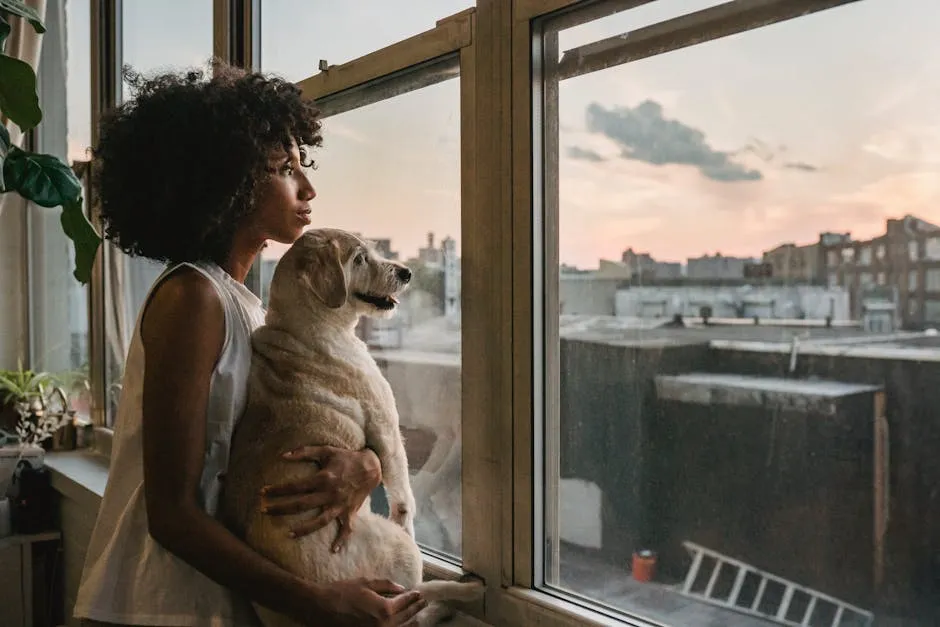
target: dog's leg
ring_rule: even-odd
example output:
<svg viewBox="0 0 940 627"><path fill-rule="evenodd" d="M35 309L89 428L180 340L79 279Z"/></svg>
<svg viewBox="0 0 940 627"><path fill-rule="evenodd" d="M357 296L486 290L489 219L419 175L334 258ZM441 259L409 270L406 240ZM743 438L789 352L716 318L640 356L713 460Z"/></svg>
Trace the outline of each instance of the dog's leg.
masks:
<svg viewBox="0 0 940 627"><path fill-rule="evenodd" d="M454 601L469 602L482 598L485 591L485 587L482 581L476 578L465 581L433 580L420 583L415 587L429 603L435 601Z"/></svg>
<svg viewBox="0 0 940 627"><path fill-rule="evenodd" d="M456 601L469 602L482 598L485 591L483 582L476 579L465 581L448 581L438 580L422 582L416 588L429 605L415 617L419 627L429 627L437 625L443 621L453 617L456 613L455 609L448 605L444 601Z"/></svg>
<svg viewBox="0 0 940 627"><path fill-rule="evenodd" d="M367 442L376 450L382 467L383 481L389 501L390 519L401 526L414 539L414 523L416 512L416 504L409 478L407 456L402 438L398 426L398 417L397 412L367 426Z"/></svg>

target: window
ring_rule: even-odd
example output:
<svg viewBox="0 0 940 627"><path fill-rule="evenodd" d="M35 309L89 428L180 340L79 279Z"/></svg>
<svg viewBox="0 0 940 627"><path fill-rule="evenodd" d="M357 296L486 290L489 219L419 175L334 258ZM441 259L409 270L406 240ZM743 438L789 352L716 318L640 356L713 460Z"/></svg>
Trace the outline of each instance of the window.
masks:
<svg viewBox="0 0 940 627"><path fill-rule="evenodd" d="M908 292L915 292L918 288L918 270L910 270L908 273Z"/></svg>
<svg viewBox="0 0 940 627"><path fill-rule="evenodd" d="M925 322L929 322L936 323L940 322L940 300L932 299L928 299L924 301L924 318Z"/></svg>
<svg viewBox="0 0 940 627"><path fill-rule="evenodd" d="M213 52L212 35L213 23L212 2L189 3L184 0L174 0L165 3L122 2L122 61L136 71L148 75L156 72L194 67L205 68ZM109 244L105 251L105 338L107 349L107 380L105 405L107 425L112 426L120 394L124 360L130 343L138 312L153 282L164 268L163 265L141 258L131 258ZM129 86L124 82L122 95L126 98L130 96Z"/></svg>
<svg viewBox="0 0 940 627"><path fill-rule="evenodd" d="M88 289L73 278L74 246L62 231L59 208L50 209L30 204L28 211L29 314L31 366L35 370L54 373L69 393L71 405L83 419L90 416L89 356L88 349ZM37 151L53 154L68 163L86 159L84 148L90 143L90 37L88 0L51 0L46 7L46 34L42 39L39 72L46 79L39 82L39 95L44 111L42 124L38 128L36 146Z"/></svg>
<svg viewBox="0 0 940 627"><path fill-rule="evenodd" d="M932 237L925 240L924 255L924 259L933 260L940 260L940 238Z"/></svg>
<svg viewBox="0 0 940 627"><path fill-rule="evenodd" d="M886 253L886 248L884 244L878 244L876 248L876 256L877 260L881 261L885 259Z"/></svg>
<svg viewBox="0 0 940 627"><path fill-rule="evenodd" d="M925 291L932 292L940 292L940 268L930 268L925 271Z"/></svg>
<svg viewBox="0 0 940 627"><path fill-rule="evenodd" d="M299 80L307 77L315 70L317 61L324 59L331 65L338 65L433 28L437 20L457 13L475 5L475 0L398 0L391 2L367 2L337 3L330 0L283 0L262 4L261 34L263 71L276 73L290 80Z"/></svg>
<svg viewBox="0 0 940 627"><path fill-rule="evenodd" d="M831 268L838 267L840 258L838 251L829 250L831 251L827 251L827 266Z"/></svg>
<svg viewBox="0 0 940 627"><path fill-rule="evenodd" d="M797 288L727 283L688 273L676 284L642 286L649 301L668 294L665 324L615 312L601 296L606 288L618 303L636 291L635 285L605 287L598 260L617 258L626 236L641 240L653 259L700 259L703 252L720 250L724 259L747 259L788 241L809 241L828 229L862 232L908 210L906 201L879 196L877 216L856 217L877 189L929 167L921 154L901 147L899 132L919 146L918 130L938 123L937 80L927 62L940 48L922 21L937 13L923 4L900 15L891 2L867 1L807 14L808 3L728 3L652 25L619 2L588 3L535 20L534 105L535 234L545 318L539 318L544 396L536 471L541 491L536 585L547 592L610 615L633 616L667 625L760 624L774 617L797 624L830 625L839 613L845 621L885 620L926 626L936 570L930 559L908 558L906 547L931 538L937 525L903 513L904 502L926 504L930 493L901 476L910 463L895 454L901 444L898 411L926 426L913 410L932 415L931 367L915 365L922 347L892 353L878 344L894 327L896 279L862 273L862 290L817 286L807 279ZM594 282L590 315L560 315L559 266L580 268L582 282ZM688 315L683 304L694 300L726 304L730 312L705 323ZM914 387L898 386L889 375L896 367L918 372ZM918 85L904 101L881 96L916 78ZM877 123L852 103L880 101ZM857 245L859 266L872 264L873 244ZM909 120L911 131L888 131L890 120ZM773 317L802 319L799 327L774 324ZM843 261L853 262L855 244L840 248ZM870 33L884 48L859 40L857 32ZM924 202L924 219L937 220L932 204ZM872 169L842 169L859 159ZM928 317L940 318L940 309L927 302ZM866 73L851 70L865 57ZM933 453L915 446L925 463Z"/></svg>
<svg viewBox="0 0 940 627"><path fill-rule="evenodd" d="M368 345L393 389L397 403L419 511L416 522L416 538L428 550L458 559L461 553L461 275L460 271L461 191L460 80L452 78L418 89L430 77L457 77L460 62L453 56L394 79L406 93L359 107L358 102L371 102L368 85L360 101L347 101L340 111L327 116L323 123L324 147L313 155L319 167L309 174L318 194L313 203L314 225L344 228L372 241L382 254L401 260L413 270L414 277L396 314L389 320L363 319L357 332ZM272 242L262 255L262 293L266 295L273 269L286 247ZM384 492L372 504L384 512ZM368 184L359 184L368 171ZM334 110L326 98L325 108Z"/></svg>
<svg viewBox="0 0 940 627"><path fill-rule="evenodd" d="M913 240L908 242L908 255L910 261L915 261L919 260L919 245L917 240Z"/></svg>

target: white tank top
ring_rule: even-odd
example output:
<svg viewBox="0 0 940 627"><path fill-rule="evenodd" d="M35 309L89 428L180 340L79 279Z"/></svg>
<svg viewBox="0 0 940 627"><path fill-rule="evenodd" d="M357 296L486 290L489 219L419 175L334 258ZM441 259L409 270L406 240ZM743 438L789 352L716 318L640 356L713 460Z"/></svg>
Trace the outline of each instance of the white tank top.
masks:
<svg viewBox="0 0 940 627"><path fill-rule="evenodd" d="M171 625L175 627L210 627L255 626L259 623L247 600L237 597L156 543L149 533L143 484L142 403L144 372L144 350L140 335L141 316L139 312L125 364L123 384L116 420L108 481L88 548L74 612L76 618L135 625ZM195 268L213 284L224 306L225 336L222 351L212 376L207 411L207 441L199 493L200 505L213 517L216 513L222 476L228 465L230 443L233 429L245 406L251 353L250 333L264 322L264 311L260 299L218 266L209 262L176 265L163 272L148 292L145 304L159 283L180 266Z"/></svg>

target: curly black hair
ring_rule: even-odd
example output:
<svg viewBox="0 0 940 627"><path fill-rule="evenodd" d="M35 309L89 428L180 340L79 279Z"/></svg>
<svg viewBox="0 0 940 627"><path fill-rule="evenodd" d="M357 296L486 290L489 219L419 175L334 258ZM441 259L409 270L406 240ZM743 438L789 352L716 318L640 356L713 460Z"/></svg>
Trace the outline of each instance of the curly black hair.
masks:
<svg viewBox="0 0 940 627"><path fill-rule="evenodd" d="M124 75L135 97L102 116L98 145L94 149L93 183L105 229L105 236L126 253L163 262L206 261L222 263L228 255L234 234L243 219L254 211L254 188L268 175L270 152L281 147L288 151L293 139L299 146L304 167L313 167L307 148L321 146L319 111L311 101L302 99L300 88L281 78L245 71L213 60L209 79L201 70L163 73L147 78L125 66Z"/></svg>

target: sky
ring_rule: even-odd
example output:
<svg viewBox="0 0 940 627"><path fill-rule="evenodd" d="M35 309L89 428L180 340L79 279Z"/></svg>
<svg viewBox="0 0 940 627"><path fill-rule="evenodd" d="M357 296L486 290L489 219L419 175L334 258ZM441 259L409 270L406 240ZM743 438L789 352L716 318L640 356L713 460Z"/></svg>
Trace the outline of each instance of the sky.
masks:
<svg viewBox="0 0 940 627"><path fill-rule="evenodd" d="M616 260L627 246L661 259L681 261L704 253L753 256L784 242L811 243L821 231L849 231L859 239L883 233L885 218L911 214L940 223L940 39L933 35L940 20L940 3L933 0L863 0L853 4L564 81L560 88L560 259L590 269L602 258ZM392 237L393 246L407 258L425 243L428 232L459 239L459 83L453 80L324 120L324 147L315 154L319 168L310 175L319 195L314 202L315 223L359 231L370 237ZM471 6L473 0L267 0L262 7L262 69L296 81L316 73L318 59L341 63L432 27L436 20ZM167 0L161 3L124 2L124 60L142 71L203 64L211 53L211 1ZM560 33L562 51L717 4L717 0L662 0ZM87 59L79 39L70 32L70 112L77 119L70 140L73 155L88 143L79 100L87 97ZM71 24L87 29L87 0L69 0ZM186 21L179 21L178 9L185 6Z"/></svg>

